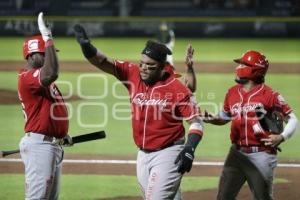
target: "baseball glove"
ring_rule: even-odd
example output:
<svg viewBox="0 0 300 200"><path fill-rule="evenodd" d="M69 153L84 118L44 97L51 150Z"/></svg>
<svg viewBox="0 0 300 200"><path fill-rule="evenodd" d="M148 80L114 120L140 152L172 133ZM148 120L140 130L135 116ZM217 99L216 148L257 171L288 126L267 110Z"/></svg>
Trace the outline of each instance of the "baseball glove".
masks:
<svg viewBox="0 0 300 200"><path fill-rule="evenodd" d="M276 111L270 112L264 112L260 110L262 109L257 109L256 112L258 119L259 117L259 122L262 128L267 132L269 132L273 134L280 134L282 133L284 128L283 125L283 117L281 113Z"/></svg>

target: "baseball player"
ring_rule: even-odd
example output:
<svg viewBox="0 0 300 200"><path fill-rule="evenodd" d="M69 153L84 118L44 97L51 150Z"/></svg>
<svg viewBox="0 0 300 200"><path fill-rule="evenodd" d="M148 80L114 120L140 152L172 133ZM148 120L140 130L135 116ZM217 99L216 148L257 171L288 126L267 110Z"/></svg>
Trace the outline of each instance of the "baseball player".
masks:
<svg viewBox="0 0 300 200"><path fill-rule="evenodd" d="M138 180L144 199L150 200L167 199L181 199L179 188L183 174L190 171L194 157L194 151L201 139L203 131L202 123L199 117L199 110L192 94L180 81L175 78L174 74L167 73L163 70L166 63L166 56L172 52L163 44L151 41L148 41L141 55L140 64L136 64L125 61L112 60L105 55L91 44L84 30L79 24L74 27L77 40L81 46L83 54L87 58L89 62L105 72L115 76L118 79L123 82L129 93L130 97L132 116L133 137L135 142L139 149L137 157L137 174ZM183 124L183 120L189 121L190 125L188 139L185 145L185 132Z"/></svg>
<svg viewBox="0 0 300 200"><path fill-rule="evenodd" d="M187 48L186 55L185 63L186 65L186 70L185 74L183 78L183 82L191 91L193 94L196 90L196 78L195 73L193 67L193 56L194 50L190 44L189 44ZM166 45L170 50L172 52L175 45L175 35L173 30L168 28L168 27L166 23L162 23L159 28L159 31L157 35L157 41ZM170 63L164 69L170 73L174 73L176 78L180 78L181 74L175 72L171 72L175 70L173 59L173 54L169 55L167 55L167 63Z"/></svg>
<svg viewBox="0 0 300 200"><path fill-rule="evenodd" d="M264 84L265 76L269 66L267 58L259 52L255 51L247 51L241 58L233 60L240 65L236 69L236 80L237 84L228 90L225 98L223 110L217 116L213 116L205 111L205 122L217 125L222 125L231 121L231 132L230 136L232 145L224 165L223 171L220 179L217 200L228 200L235 199L242 185L247 181L253 195L253 198L259 200L266 200L273 199L272 195L273 171L277 164L277 158L276 156L279 144L285 141L292 136L295 131L297 124L297 119L291 108L280 94ZM279 131L272 131L271 125L278 123L277 119L273 121L269 127L263 127L263 122L267 120L268 113L273 114L278 113L283 116L287 122L286 126ZM264 113L264 115L258 115L258 113Z"/></svg>
<svg viewBox="0 0 300 200"><path fill-rule="evenodd" d="M175 45L175 35L173 30L171 29L169 29L168 25L164 22L162 23L161 23L159 27L159 31L157 35L157 40L158 42L163 44L167 46L172 53L173 51L173 49ZM173 57L173 55L171 54L172 55L167 55L167 61L170 65L174 66Z"/></svg>
<svg viewBox="0 0 300 200"><path fill-rule="evenodd" d="M18 78L18 92L25 119L25 134L19 143L21 157L25 167L25 200L37 199L54 200L58 199L59 191L59 182L61 170L61 165L63 158L63 151L61 146L57 144L62 138L67 139L70 145L72 144L71 137L67 136L68 128L68 113L61 94L54 82L57 79L59 66L55 48L50 29L45 25L42 12L38 17L38 25L41 35L33 36L26 39L23 45L23 55L27 62L24 69L20 70Z"/></svg>

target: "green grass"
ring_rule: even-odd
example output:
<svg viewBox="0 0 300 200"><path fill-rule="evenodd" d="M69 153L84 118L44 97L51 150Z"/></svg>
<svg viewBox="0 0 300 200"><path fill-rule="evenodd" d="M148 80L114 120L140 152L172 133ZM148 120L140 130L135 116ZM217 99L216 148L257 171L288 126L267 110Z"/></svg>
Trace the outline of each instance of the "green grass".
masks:
<svg viewBox="0 0 300 200"><path fill-rule="evenodd" d="M106 95L102 98L93 100L84 99L80 101L70 102L72 109L70 123L70 133L74 135L97 130L106 130L107 134L107 139L79 144L71 148L66 148L66 153L96 154L119 155L136 155L136 147L132 139L130 113L129 103L126 90L122 85L117 84L115 88L119 96L124 95L125 99L118 99L113 96L113 85L119 82L111 76L93 74L91 78L83 78L81 84L77 84L80 73L70 73L62 72L58 84L61 80L70 82L72 87L71 91L78 96L80 92L86 95ZM213 112L220 109L222 105L224 96L228 88L234 83L232 74L197 74L198 88L196 96L201 105L202 110L206 109ZM23 134L23 117L20 105L0 105L0 149L10 149L17 148L19 141ZM205 135L201 143L197 149L196 154L199 158L204 157L224 158L227 153L230 144L229 133L229 125L223 126L218 126L206 125L205 130ZM273 74L267 75L267 84L271 86L282 94L293 109L298 117L300 116L300 95L296 86L300 84L300 79L299 75ZM283 159L293 159L300 160L299 154L300 150L300 136L298 130L295 136L282 145L283 152L278 155ZM0 75L0 88L16 90L16 72L2 72ZM115 104L120 104L121 108L128 110L124 113L117 113L118 117L126 118L123 120L119 120L114 117L112 110ZM70 87L65 84L59 84L61 91L65 94L70 93ZM80 104L87 102L100 105L83 106L80 110ZM210 106L213 102L217 107ZM107 104L107 109L102 108ZM103 78L107 77L107 83ZM83 123L83 127L80 123Z"/></svg>
<svg viewBox="0 0 300 200"><path fill-rule="evenodd" d="M121 107L128 110L129 106L127 92L121 84L116 85L116 93L126 97L119 100L113 96L113 87L117 82L115 78L106 75L108 83L103 78L94 76L87 79L83 78L81 84L77 84L80 73L62 72L59 79L59 87L64 94L72 93L78 95L98 95L105 94L103 98L94 100L86 99L69 103L73 111L70 120L70 133L74 135L97 130L107 130L107 139L74 145L76 146L65 149L66 154L94 154L117 155L135 155L137 150L132 138L131 127L130 112L118 113L119 117L127 117L127 120L116 120L112 113L113 106L119 103ZM187 44L191 43L195 49L195 62L232 62L232 59L240 56L242 52L251 49L262 51L269 58L270 63L277 62L300 63L300 39L188 39L177 39L174 51L174 60L183 61ZM137 181L134 176L77 175L63 175L60 199L72 199L76 200L108 198L126 196L140 196ZM198 86L196 97L202 106L202 110L206 109L210 111L219 110L222 105L223 99L227 89L233 84L233 74L197 74ZM18 144L23 134L23 127L24 123L20 105L0 105L0 149L11 149L18 148ZM112 58L134 60L138 60L147 38L92 38L93 43L107 55ZM230 146L229 132L230 126L218 126L206 125L204 137L196 152L197 158L218 158L224 159ZM297 87L300 83L300 77L297 73L293 75L281 74L268 74L266 83L282 94L294 110L297 116L300 117L300 95ZM13 199L24 199L24 175L0 174L0 184L1 188L0 199L6 200ZM23 38L13 37L0 37L1 44L0 49L0 61L22 61L22 48ZM59 57L61 61L84 61L79 45L74 38L55 38L56 47L60 49ZM182 185L183 191L195 191L205 189L212 189L217 187L218 177L184 177ZM279 159L300 161L300 133L299 129L293 138L281 145L283 150L279 155ZM8 89L16 91L17 85L16 72L0 72L0 89ZM276 179L275 183L284 183L289 181L283 179ZM95 105L80 107L81 104L88 102ZM60 81L67 81L71 83L71 88L66 84ZM218 104L216 109L211 103ZM107 105L108 109L103 109L103 105ZM80 125L81 121L85 126Z"/></svg>
<svg viewBox="0 0 300 200"><path fill-rule="evenodd" d="M251 49L261 51L266 55L271 63L276 62L300 63L300 39L235 39L207 39L209 38L201 39L179 38L181 39L176 39L176 43L174 51L174 59L177 61L183 61L185 57L186 44L191 43L195 49L195 61L200 62L232 62L232 59L239 57L244 51ZM140 53L144 46L148 38L92 38L93 44L107 55L110 57L118 59L139 60L140 58ZM16 37L0 37L1 46L0 47L0 60L22 60L22 46L24 38ZM55 43L57 48L60 49L59 59L63 61L71 61L84 60L84 59L79 46L74 38L70 37L71 38L55 38Z"/></svg>
<svg viewBox="0 0 300 200"><path fill-rule="evenodd" d="M132 196L141 196L137 181L135 176L127 176L121 175L117 176L99 175L62 175L61 185L60 200L70 200L68 199L77 200L88 200L103 199L119 197ZM24 175L8 174L0 174L0 181L1 189L0 198L1 200L24 199ZM218 177L184 177L182 183L182 192L195 191L207 189L213 189L217 188ZM289 181L285 179L275 179L275 183L285 183Z"/></svg>

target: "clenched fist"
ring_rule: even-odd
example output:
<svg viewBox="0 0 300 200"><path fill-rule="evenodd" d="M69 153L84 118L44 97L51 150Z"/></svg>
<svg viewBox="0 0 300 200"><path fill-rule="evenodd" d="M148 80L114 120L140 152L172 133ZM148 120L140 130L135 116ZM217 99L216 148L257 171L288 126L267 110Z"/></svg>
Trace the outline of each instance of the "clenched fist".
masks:
<svg viewBox="0 0 300 200"><path fill-rule="evenodd" d="M178 164L178 168L177 169L178 173L184 174L185 172L189 172L191 170L194 157L194 153L195 149L191 146L189 145L185 145L184 149L180 152L175 161L175 164Z"/></svg>

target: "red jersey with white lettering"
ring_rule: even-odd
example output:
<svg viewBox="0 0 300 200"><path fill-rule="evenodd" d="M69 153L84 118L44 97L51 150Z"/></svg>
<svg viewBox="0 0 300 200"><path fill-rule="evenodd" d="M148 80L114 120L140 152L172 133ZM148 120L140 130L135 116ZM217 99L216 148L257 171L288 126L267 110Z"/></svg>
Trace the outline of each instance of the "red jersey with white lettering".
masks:
<svg viewBox="0 0 300 200"><path fill-rule="evenodd" d="M260 140L256 131L255 130L255 124L258 122L255 110L256 108L260 108L265 110L268 112L277 111L281 113L285 116L292 112L292 110L281 95L273 90L269 87L264 84L260 84L256 86L250 92L245 92L240 84L238 84L229 89L226 95L224 103L224 111L227 115L232 117L231 131L231 135L230 135L232 143L245 146L257 146L261 145Z"/></svg>
<svg viewBox="0 0 300 200"><path fill-rule="evenodd" d="M147 150L156 150L164 147L180 139L184 138L185 132L183 124L183 119L191 119L199 114L200 110L191 92L178 80L172 74L164 80L158 82L151 86L148 86L141 80L139 72L139 66L135 64L127 62L115 61L115 76L124 83L129 92L131 105L132 115L133 136L136 144L139 148Z"/></svg>
<svg viewBox="0 0 300 200"><path fill-rule="evenodd" d="M61 94L57 86L53 83L47 87L43 86L40 81L40 69L35 69L27 70L23 69L19 71L18 84L18 91L19 97L23 110L26 123L24 128L25 132L31 132L43 134L48 136L52 136L58 138L63 138L67 134L69 125L67 109Z"/></svg>

